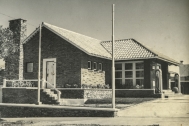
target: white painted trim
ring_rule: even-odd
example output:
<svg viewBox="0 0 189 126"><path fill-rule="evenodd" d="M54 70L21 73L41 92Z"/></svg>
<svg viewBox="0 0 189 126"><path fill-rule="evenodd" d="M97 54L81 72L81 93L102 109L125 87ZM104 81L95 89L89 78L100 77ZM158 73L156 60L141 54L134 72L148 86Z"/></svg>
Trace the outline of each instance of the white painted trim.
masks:
<svg viewBox="0 0 189 126"><path fill-rule="evenodd" d="M133 86L137 85L136 84L136 79L144 79L144 77L136 77L136 71L144 71L144 69L136 69L136 63L144 63L144 61L126 61L122 62L117 62L114 64L122 64L122 70L116 70L114 71L117 72L119 71L120 73L122 71L122 78L114 78L117 79L122 79L122 84L125 84L125 80L128 79L132 79L133 81ZM125 71L132 71L132 76L134 77L130 78L125 78ZM125 70L125 63L132 63L132 69L130 70Z"/></svg>
<svg viewBox="0 0 189 126"><path fill-rule="evenodd" d="M93 62L93 66L93 70L97 70L97 64L96 62ZM95 66L96 68L94 69Z"/></svg>
<svg viewBox="0 0 189 126"><path fill-rule="evenodd" d="M46 80L46 66L47 68L46 63L48 61L53 61L55 63L54 66L54 73L55 71L54 77L55 75L54 82L54 88L56 88L56 58L49 58L47 59L43 59L43 79Z"/></svg>
<svg viewBox="0 0 189 126"><path fill-rule="evenodd" d="M23 44L24 44L28 41L39 31L39 27L37 28L25 39L24 38Z"/></svg>

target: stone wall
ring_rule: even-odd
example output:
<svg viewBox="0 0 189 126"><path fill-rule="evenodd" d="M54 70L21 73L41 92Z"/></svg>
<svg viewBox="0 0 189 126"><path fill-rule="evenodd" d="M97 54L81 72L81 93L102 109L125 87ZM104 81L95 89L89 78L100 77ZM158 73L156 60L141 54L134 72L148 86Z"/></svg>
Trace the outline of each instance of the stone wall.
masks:
<svg viewBox="0 0 189 126"><path fill-rule="evenodd" d="M108 89L95 89L97 90L93 89L85 89L84 92L84 99L108 99L112 97L112 90Z"/></svg>
<svg viewBox="0 0 189 126"><path fill-rule="evenodd" d="M14 20L10 20L9 27L10 29L13 33L14 43L17 44L18 44L18 51L14 53L9 55L9 56L5 58L5 67L6 75L6 79L23 79L23 46L22 41L26 38L27 34L26 36L27 29L26 20L20 19L16 19Z"/></svg>
<svg viewBox="0 0 189 126"><path fill-rule="evenodd" d="M90 84L94 85L101 84L109 84L111 87L111 60L104 59L96 57L93 57L88 55L84 53L82 54L81 67L81 84L85 84L90 85ZM94 69L93 67L93 63L96 62L97 64L97 70L92 70ZM91 70L88 70L88 61L91 61ZM98 64L101 63L102 63L102 71L99 71Z"/></svg>
<svg viewBox="0 0 189 126"><path fill-rule="evenodd" d="M105 82L105 71L97 71L85 69L82 68L81 71L81 84L94 85L96 86L98 84L103 84L104 86Z"/></svg>

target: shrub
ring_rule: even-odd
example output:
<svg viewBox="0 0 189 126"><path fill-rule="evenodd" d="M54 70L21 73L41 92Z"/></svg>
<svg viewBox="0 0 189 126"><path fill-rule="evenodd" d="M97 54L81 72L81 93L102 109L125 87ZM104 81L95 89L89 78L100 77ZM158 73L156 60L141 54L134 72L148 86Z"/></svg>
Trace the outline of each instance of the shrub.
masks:
<svg viewBox="0 0 189 126"><path fill-rule="evenodd" d="M86 84L82 84L82 88L87 88L88 86Z"/></svg>
<svg viewBox="0 0 189 126"><path fill-rule="evenodd" d="M78 84L73 84L72 87L74 88L78 88Z"/></svg>
<svg viewBox="0 0 189 126"><path fill-rule="evenodd" d="M103 88L103 85L99 84L98 83L97 88Z"/></svg>
<svg viewBox="0 0 189 126"><path fill-rule="evenodd" d="M105 89L109 89L110 88L109 84L105 84L104 87Z"/></svg>
<svg viewBox="0 0 189 126"><path fill-rule="evenodd" d="M65 84L65 88L71 88L71 85L69 84Z"/></svg>
<svg viewBox="0 0 189 126"><path fill-rule="evenodd" d="M97 88L97 86L96 85L92 85L92 88Z"/></svg>

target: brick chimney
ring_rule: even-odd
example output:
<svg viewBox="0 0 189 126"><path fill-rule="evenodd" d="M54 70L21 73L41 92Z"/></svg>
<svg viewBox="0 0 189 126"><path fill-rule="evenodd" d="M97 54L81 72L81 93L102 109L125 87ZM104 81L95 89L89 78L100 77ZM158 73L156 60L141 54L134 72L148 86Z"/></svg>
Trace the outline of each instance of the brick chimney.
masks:
<svg viewBox="0 0 189 126"><path fill-rule="evenodd" d="M14 37L14 41L19 47L18 51L7 58L5 60L5 64L6 78L9 79L23 79L23 46L22 41L26 38L27 34L26 36L27 29L26 20L22 19L13 19L15 20L10 20L9 23L9 28L13 33Z"/></svg>

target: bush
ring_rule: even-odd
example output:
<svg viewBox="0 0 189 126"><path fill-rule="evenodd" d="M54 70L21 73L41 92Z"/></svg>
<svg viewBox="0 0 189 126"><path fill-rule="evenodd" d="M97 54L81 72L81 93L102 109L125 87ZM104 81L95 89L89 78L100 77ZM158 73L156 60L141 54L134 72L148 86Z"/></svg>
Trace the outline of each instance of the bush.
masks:
<svg viewBox="0 0 189 126"><path fill-rule="evenodd" d="M72 88L78 88L78 84L74 84L73 83Z"/></svg>
<svg viewBox="0 0 189 126"><path fill-rule="evenodd" d="M103 88L103 85L99 84L98 83L97 88Z"/></svg>
<svg viewBox="0 0 189 126"><path fill-rule="evenodd" d="M178 87L173 87L172 91L173 89L173 92L178 93Z"/></svg>
<svg viewBox="0 0 189 126"><path fill-rule="evenodd" d="M109 89L110 88L109 84L108 84L104 85L105 90L106 89Z"/></svg>
<svg viewBox="0 0 189 126"><path fill-rule="evenodd" d="M66 84L65 87L66 88L71 88L71 85L70 84Z"/></svg>
<svg viewBox="0 0 189 126"><path fill-rule="evenodd" d="M87 88L88 86L86 84L82 84L81 88L82 87L83 88Z"/></svg>

